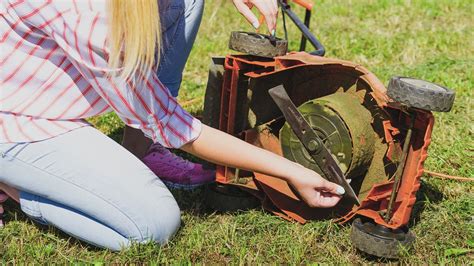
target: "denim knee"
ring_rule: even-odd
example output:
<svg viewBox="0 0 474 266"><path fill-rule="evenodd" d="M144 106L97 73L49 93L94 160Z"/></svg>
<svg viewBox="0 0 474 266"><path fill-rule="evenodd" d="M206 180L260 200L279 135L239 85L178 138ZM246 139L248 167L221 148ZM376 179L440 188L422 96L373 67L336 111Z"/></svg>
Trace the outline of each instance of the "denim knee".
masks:
<svg viewBox="0 0 474 266"><path fill-rule="evenodd" d="M143 208L143 202L135 203L135 210L140 210L139 216L135 219L131 218L130 222L136 226L138 230L134 230L133 235L125 236L127 238L135 242L144 243L152 241L161 244L167 243L179 229L181 222L180 210L175 199L172 197L157 197L153 209ZM150 205L147 202L146 205Z"/></svg>

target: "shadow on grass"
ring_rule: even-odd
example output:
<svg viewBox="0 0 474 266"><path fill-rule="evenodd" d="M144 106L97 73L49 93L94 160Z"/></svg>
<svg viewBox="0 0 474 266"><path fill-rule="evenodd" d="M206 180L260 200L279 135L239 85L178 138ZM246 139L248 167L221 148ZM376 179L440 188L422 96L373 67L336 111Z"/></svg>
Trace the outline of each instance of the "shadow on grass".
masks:
<svg viewBox="0 0 474 266"><path fill-rule="evenodd" d="M205 215L211 213L206 206L205 202L206 190L205 186L200 188L197 188L193 190L184 190L172 189L171 191L173 195L177 201L179 206L182 211L185 211L194 215Z"/></svg>
<svg viewBox="0 0 474 266"><path fill-rule="evenodd" d="M359 250L357 254L364 259L370 262L370 263L391 264L397 264L399 261L399 259L392 259L379 257L365 253Z"/></svg>
<svg viewBox="0 0 474 266"><path fill-rule="evenodd" d="M4 221L6 226L8 223L16 221L30 224L38 228L41 232L45 236L49 234L54 235L54 237L47 237L54 240L55 238L63 240L74 246L80 246L92 252L98 252L103 251L103 249L92 245L86 242L79 240L52 226L46 225L36 222L32 219L31 219L20 209L20 205L15 202L9 200L4 204L5 210L3 221Z"/></svg>
<svg viewBox="0 0 474 266"><path fill-rule="evenodd" d="M115 141L120 144L122 141L124 131L124 127L118 127L108 134L107 135L107 136Z"/></svg>
<svg viewBox="0 0 474 266"><path fill-rule="evenodd" d="M436 187L422 180L421 180L420 184L420 188L417 192L416 197L416 201L412 211L411 216L409 222L409 227L413 226L419 222L422 214L429 204L434 204L438 203L442 201L444 197L443 193L439 191Z"/></svg>

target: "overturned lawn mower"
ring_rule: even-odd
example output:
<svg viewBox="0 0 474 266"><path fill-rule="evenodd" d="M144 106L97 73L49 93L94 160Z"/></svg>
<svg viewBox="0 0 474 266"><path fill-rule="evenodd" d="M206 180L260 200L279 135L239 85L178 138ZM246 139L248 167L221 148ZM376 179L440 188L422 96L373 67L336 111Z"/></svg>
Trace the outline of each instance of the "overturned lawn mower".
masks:
<svg viewBox="0 0 474 266"><path fill-rule="evenodd" d="M397 258L402 250L409 249L415 240L407 226L416 198L431 136L434 120L431 111L450 111L454 100L454 92L439 85L416 79L404 77L392 77L387 89L372 72L355 63L324 57L324 47L308 30L311 5L303 3L307 10L304 24L299 20L285 1L280 1L282 12L296 24L303 34L300 50L304 50L307 39L317 49L313 52L287 52L287 41L256 33L232 32L229 48L245 53L212 59L204 107L203 122L240 138L250 143L278 154L320 173L323 177L346 187L346 195L336 207L328 209L311 208L298 198L286 182L274 177L233 168L217 166L216 183L208 190L207 201L211 207L219 211L231 211L251 208L261 204L267 210L285 219L304 223L310 220L332 218L341 223L353 221L351 235L354 246L360 250L372 255L388 258ZM345 179L351 179L350 186Z"/></svg>

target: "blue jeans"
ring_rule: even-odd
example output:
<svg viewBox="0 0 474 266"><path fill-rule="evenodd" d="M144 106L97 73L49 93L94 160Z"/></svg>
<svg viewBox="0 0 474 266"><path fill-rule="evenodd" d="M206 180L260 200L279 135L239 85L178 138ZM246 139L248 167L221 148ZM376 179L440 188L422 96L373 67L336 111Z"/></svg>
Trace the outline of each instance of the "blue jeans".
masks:
<svg viewBox="0 0 474 266"><path fill-rule="evenodd" d="M174 198L167 188L151 170L123 147L92 127L84 127L48 140L31 143L0 144L0 182L7 184L20 190L20 207L28 216L41 223L52 225L77 238L97 246L118 250L130 245L132 241L140 242L153 241L164 243L176 232L180 224L180 210Z"/></svg>
<svg viewBox="0 0 474 266"><path fill-rule="evenodd" d="M180 225L180 210L174 198L167 188L150 169L125 149L97 130L91 127L84 127L47 140L31 143L18 143L0 144L0 181L19 190L21 210L38 222L54 226L70 235L96 246L117 250L127 247L133 242L143 242L154 241L163 244L177 231ZM160 9L164 37L161 63L158 72L159 77L170 90L173 95L177 96L182 76L182 72L196 35L203 11L203 0L175 0Z"/></svg>
<svg viewBox="0 0 474 266"><path fill-rule="evenodd" d="M198 31L202 16L204 5L204 0L160 0L162 9L160 13L162 25L163 40L159 67L157 73L160 80L169 90L174 97L177 98L182 78L182 73L194 42Z"/></svg>

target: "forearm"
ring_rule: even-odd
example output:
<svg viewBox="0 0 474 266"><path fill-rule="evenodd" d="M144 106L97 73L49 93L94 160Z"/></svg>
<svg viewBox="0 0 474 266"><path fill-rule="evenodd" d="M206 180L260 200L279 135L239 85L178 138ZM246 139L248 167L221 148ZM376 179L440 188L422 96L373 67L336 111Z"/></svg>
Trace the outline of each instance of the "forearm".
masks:
<svg viewBox="0 0 474 266"><path fill-rule="evenodd" d="M325 180L315 172L268 151L261 149L223 132L217 130L203 125L202 131L200 135L196 140L183 146L182 149L201 158L220 164L261 173L281 178L287 181L296 189L303 200L311 207L333 207L338 203L344 193L344 189L338 185Z"/></svg>
<svg viewBox="0 0 474 266"><path fill-rule="evenodd" d="M275 176L288 181L296 173L307 170L303 167L282 157L268 151L252 145L221 131L212 128L207 126L203 125L202 131L199 137L194 141L183 146L183 150L206 160L219 164Z"/></svg>

